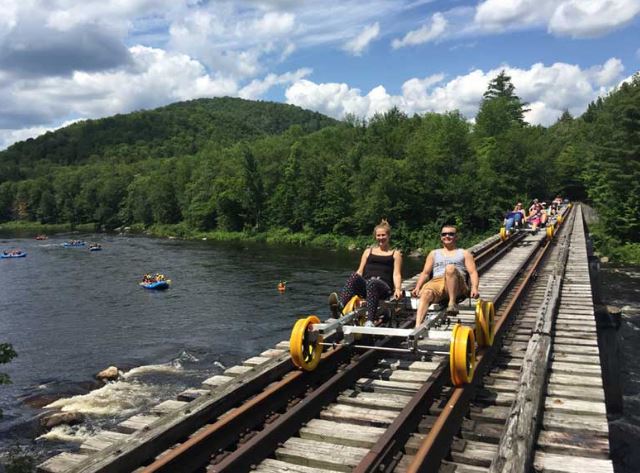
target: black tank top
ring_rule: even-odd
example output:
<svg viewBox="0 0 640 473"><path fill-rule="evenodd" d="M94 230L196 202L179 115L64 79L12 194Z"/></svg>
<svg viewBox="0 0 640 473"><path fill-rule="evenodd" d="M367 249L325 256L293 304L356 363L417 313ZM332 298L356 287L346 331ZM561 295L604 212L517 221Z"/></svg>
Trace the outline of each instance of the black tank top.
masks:
<svg viewBox="0 0 640 473"><path fill-rule="evenodd" d="M375 255L371 251L368 257L364 268L363 275L364 279L368 279L374 277L380 278L383 281L388 284L389 288L393 290L394 287L393 280L394 256L393 258L394 251L390 256Z"/></svg>

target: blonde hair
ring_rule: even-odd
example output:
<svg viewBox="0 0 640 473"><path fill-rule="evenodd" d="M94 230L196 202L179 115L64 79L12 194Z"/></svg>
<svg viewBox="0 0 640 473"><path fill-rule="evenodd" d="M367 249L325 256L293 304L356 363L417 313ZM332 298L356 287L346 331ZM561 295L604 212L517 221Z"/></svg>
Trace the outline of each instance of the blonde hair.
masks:
<svg viewBox="0 0 640 473"><path fill-rule="evenodd" d="M376 232L380 229L385 230L385 231L390 237L391 233L391 227L387 220L385 219L381 219L380 223L374 227L373 234L374 238L376 236Z"/></svg>

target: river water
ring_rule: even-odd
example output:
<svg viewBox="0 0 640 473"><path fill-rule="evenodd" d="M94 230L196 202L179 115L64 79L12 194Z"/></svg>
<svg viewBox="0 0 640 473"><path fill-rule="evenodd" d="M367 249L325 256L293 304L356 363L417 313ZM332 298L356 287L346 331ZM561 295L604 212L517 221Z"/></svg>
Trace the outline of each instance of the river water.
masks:
<svg viewBox="0 0 640 473"><path fill-rule="evenodd" d="M198 387L201 381L288 338L293 324L301 316L311 314L328 315L327 297L358 265L359 253L252 244L225 244L202 241L186 241L126 236L90 235L60 235L41 242L30 238L0 238L0 250L18 247L29 253L25 258L0 260L0 342L10 342L19 356L0 369L11 376L13 384L0 387L0 404L5 416L0 422L0 450L6 450L18 442L40 459L85 439L91 433L110 426L165 399L172 399L186 387ZM44 435L37 427L41 407L61 396L52 406L86 415L81 426L59 426ZM137 286L145 272L163 272L172 282L172 288L163 292L148 291ZM124 379L95 390L93 375L111 364L125 370ZM100 242L104 250L92 253L86 248L64 248L61 243L70 238ZM420 270L421 260L405 262L405 273L412 275ZM280 279L288 281L286 293L280 294L275 287Z"/></svg>

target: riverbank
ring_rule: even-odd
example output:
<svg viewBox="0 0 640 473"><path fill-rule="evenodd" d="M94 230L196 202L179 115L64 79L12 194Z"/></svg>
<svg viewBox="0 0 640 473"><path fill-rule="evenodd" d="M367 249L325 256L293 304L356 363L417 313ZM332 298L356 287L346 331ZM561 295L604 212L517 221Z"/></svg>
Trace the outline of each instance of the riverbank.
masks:
<svg viewBox="0 0 640 473"><path fill-rule="evenodd" d="M303 247L353 251L362 249L371 245L373 240L371 235L351 236L332 234L319 234L311 232L295 232L282 228L260 232L256 231L201 231L191 228L185 223L169 225L153 225L148 227L138 224L114 229L116 233L135 234L161 238L188 240L202 240L224 242L238 242L265 243L271 245L291 245ZM73 231L85 233L97 232L100 226L93 223L72 226L68 224L42 224L35 222L19 222L0 223L0 234L5 233L34 237L38 234L46 234L67 233ZM419 236L398 230L392 232L392 239L395 246L402 249L405 254L415 256L424 256L432 249L440 247L440 240L436 231L427 241L423 231ZM496 233L497 231L468 234L460 231L459 247L470 247Z"/></svg>

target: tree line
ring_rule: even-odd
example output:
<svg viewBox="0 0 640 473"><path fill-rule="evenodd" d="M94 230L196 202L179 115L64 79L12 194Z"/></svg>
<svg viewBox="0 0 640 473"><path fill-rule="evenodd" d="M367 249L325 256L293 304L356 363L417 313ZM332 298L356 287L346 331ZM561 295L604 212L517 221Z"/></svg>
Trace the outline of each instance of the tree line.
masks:
<svg viewBox="0 0 640 473"><path fill-rule="evenodd" d="M78 224L93 223L99 228L110 229L123 226L179 225L195 231L294 232L356 236L368 234L379 218L387 218L394 227L394 238L406 247L428 247L442 222L455 222L468 232L483 232L497 228L505 211L517 200L552 198L556 194L592 202L600 213L599 245L613 254L629 248L624 257L638 253L640 181L640 76L592 103L581 117L573 118L567 111L551 127L531 126L523 120L528 106L519 98L509 76L504 71L490 82L473 125L457 111L409 116L395 108L366 120L351 115L341 122L288 105L228 98L185 102L156 110L79 123L45 136L14 145L0 155L0 222L17 221Z"/></svg>

